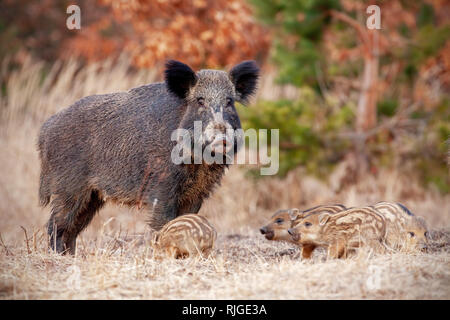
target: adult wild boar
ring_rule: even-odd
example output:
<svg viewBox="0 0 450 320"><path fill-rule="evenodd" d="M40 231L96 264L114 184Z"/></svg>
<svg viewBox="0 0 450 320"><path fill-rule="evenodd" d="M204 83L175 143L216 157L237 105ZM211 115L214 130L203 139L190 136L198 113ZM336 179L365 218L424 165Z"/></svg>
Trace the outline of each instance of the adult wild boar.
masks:
<svg viewBox="0 0 450 320"><path fill-rule="evenodd" d="M178 141L171 139L173 130L184 129L194 133L194 122L201 121L203 130L200 138L202 148L209 147L225 156L229 152L236 152L239 144L235 136L231 139L226 130L242 128L234 104L235 100L244 103L255 92L259 71L255 61L246 61L234 66L229 73L216 70L202 70L196 73L188 66L180 62L171 60L166 63L165 82L146 85L125 92L88 96L49 118L43 125L39 134L38 147L41 164L39 196L41 205L45 206L51 202L51 216L47 224L51 247L58 252L75 253L77 235L88 225L97 211L109 200L133 206L140 205L152 212L149 221L151 227L158 230L166 223L180 215L199 211L203 201L220 181L227 163L175 164L171 159L171 152Z"/></svg>

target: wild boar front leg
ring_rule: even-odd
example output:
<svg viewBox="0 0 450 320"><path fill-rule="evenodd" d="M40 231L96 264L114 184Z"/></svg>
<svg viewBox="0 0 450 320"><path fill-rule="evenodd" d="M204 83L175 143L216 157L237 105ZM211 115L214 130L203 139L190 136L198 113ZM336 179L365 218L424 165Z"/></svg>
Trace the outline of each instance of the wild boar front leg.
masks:
<svg viewBox="0 0 450 320"><path fill-rule="evenodd" d="M203 199L198 199L193 203L189 203L185 205L184 205L180 208L179 213L181 215L193 213L198 213L202 205L203 201Z"/></svg>
<svg viewBox="0 0 450 320"><path fill-rule="evenodd" d="M302 253L302 258L305 259L310 259L314 250L316 247L315 245L311 244L303 244L302 247L301 251Z"/></svg>
<svg viewBox="0 0 450 320"><path fill-rule="evenodd" d="M173 195L170 191L165 192L159 192L157 196L153 196L148 199L148 205L151 212L151 216L148 222L151 228L158 231L167 223L172 220L176 218L179 214L179 210L178 201L177 197Z"/></svg>

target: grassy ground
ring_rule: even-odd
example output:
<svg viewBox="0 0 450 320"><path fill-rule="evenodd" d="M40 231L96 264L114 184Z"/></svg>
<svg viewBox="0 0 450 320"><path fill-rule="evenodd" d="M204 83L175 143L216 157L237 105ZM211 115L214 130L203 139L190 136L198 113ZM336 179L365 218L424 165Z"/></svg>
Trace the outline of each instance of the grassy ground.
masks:
<svg viewBox="0 0 450 320"><path fill-rule="evenodd" d="M5 299L282 299L450 299L450 196L422 188L412 176L406 176L394 171L382 171L356 184L336 187L336 183L325 183L305 175L299 170L293 171L285 179L271 178L253 181L246 177L243 168L235 167L228 172L221 186L199 211L215 225L219 233L216 249L210 259L197 259L154 261L149 244L151 232L145 224L146 212L108 204L95 218L93 222L79 238L77 255L73 257L55 255L47 250L44 226L49 216L49 208L39 208L37 196L39 165L35 144L40 124L51 114L79 98L90 94L122 90L153 81L154 75L144 72L133 75L126 74L126 63L121 62L98 69L94 66L77 73L77 65L72 63L62 69L56 68L44 71L49 75L42 81L43 66L24 60L23 68L6 80L8 96L0 99L0 236L0 298ZM397 253L376 256L368 251L362 251L350 259L325 261L324 251L317 252L311 261L301 261L289 244L266 241L257 230L276 209L291 207L307 208L319 204L339 202L349 206L370 204L381 200L399 200L426 219L432 232L433 241L429 252L412 255ZM291 88L261 90L270 95L295 95ZM272 88L271 83L262 83L268 88Z"/></svg>

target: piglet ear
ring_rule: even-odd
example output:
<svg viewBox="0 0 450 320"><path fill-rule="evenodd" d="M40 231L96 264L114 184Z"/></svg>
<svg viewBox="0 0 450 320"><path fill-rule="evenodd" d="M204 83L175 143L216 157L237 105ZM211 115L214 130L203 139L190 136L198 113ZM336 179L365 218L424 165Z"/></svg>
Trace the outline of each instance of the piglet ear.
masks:
<svg viewBox="0 0 450 320"><path fill-rule="evenodd" d="M300 210L296 208L291 208L293 209L289 209L288 212L290 219L290 220L294 221L295 220L299 217L300 213Z"/></svg>
<svg viewBox="0 0 450 320"><path fill-rule="evenodd" d="M330 213L326 212L319 215L319 225L323 226L324 225L325 225L330 217Z"/></svg>
<svg viewBox="0 0 450 320"><path fill-rule="evenodd" d="M197 77L194 71L187 65L178 61L174 60L170 60L166 63L165 76L165 81L169 91L177 96L182 99L186 98L190 88L194 86L197 81Z"/></svg>
<svg viewBox="0 0 450 320"><path fill-rule="evenodd" d="M255 61L245 61L233 67L230 72L230 77L235 87L237 95L237 101L244 103L248 102L249 97L256 92L257 87L257 83L259 76L259 68Z"/></svg>

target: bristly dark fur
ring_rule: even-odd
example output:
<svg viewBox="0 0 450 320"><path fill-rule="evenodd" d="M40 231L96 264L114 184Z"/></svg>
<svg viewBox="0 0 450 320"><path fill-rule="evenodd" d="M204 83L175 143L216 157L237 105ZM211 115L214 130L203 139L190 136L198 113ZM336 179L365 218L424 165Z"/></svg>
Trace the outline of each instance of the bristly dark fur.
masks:
<svg viewBox="0 0 450 320"><path fill-rule="evenodd" d="M240 95L240 102L247 103L250 96L256 92L259 75L259 69L254 61L245 61L235 66L230 72L230 76L235 86L236 90Z"/></svg>
<svg viewBox="0 0 450 320"><path fill-rule="evenodd" d="M187 65L178 61L173 60L169 60L166 64L165 77L165 81L169 90L170 91L183 100L185 98L190 88L194 86L197 81L197 77L194 71Z"/></svg>
<svg viewBox="0 0 450 320"><path fill-rule="evenodd" d="M402 204L398 202L396 203L402 208L404 212L411 216L415 216L414 215L407 207Z"/></svg>

